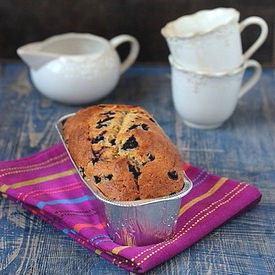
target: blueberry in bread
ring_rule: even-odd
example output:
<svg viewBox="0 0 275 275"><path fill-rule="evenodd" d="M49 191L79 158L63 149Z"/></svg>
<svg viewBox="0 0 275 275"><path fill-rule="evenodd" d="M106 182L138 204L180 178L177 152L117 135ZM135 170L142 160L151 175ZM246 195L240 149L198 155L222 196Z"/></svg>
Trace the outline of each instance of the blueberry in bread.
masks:
<svg viewBox="0 0 275 275"><path fill-rule="evenodd" d="M103 105L96 105L80 110L73 116L67 119L64 124L64 136L69 151L81 174L90 185L94 185L109 199L126 201L162 197L178 192L183 188L183 178L181 157L176 148L172 143L149 113L140 107L125 105L118 105L107 104Z"/></svg>

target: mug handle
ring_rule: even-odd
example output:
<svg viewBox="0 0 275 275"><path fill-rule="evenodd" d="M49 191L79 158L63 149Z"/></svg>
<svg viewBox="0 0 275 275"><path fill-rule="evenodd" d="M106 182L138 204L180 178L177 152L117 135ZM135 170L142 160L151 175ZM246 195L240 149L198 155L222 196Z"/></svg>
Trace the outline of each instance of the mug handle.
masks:
<svg viewBox="0 0 275 275"><path fill-rule="evenodd" d="M137 40L137 39L132 36L124 34L123 35L119 35L115 37L110 40L111 45L115 48L119 46L119 45L123 43L128 42L132 45L131 46L129 54L126 59L122 62L120 69L120 73L122 74L123 73L133 64L137 57L139 52L139 44Z"/></svg>
<svg viewBox="0 0 275 275"><path fill-rule="evenodd" d="M239 23L240 31L241 32L248 26L254 24L259 25L261 29L261 32L259 36L255 42L249 48L244 54L243 57L244 58L243 60L244 62L250 58L255 52L264 42L265 41L268 34L268 26L266 22L261 18L257 16L253 16L246 18L246 19Z"/></svg>
<svg viewBox="0 0 275 275"><path fill-rule="evenodd" d="M245 82L242 86L240 90L239 97L240 98L246 94L258 81L261 75L262 71L262 69L260 63L255 60L248 60L245 65L244 70L249 67L253 67L254 69L253 75L250 78L250 79Z"/></svg>

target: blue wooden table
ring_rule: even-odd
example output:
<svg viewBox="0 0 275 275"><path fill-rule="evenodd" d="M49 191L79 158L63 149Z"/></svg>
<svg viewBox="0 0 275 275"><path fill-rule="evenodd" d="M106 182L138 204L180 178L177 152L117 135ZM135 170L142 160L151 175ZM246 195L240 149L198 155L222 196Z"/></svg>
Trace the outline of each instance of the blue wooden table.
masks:
<svg viewBox="0 0 275 275"><path fill-rule="evenodd" d="M137 65L127 72L111 95L100 102L109 103L123 103L143 106L153 114L170 137L177 145L186 161L209 170L211 172L251 183L259 187L263 195L262 200L258 206L224 225L169 261L153 269L149 274L275 274L275 126L275 70L265 69L261 80L246 96L241 99L233 116L219 129L206 131L187 128L175 113L171 97L169 66ZM49 274L53 275L98 274L125 274L129 273L100 258L25 210L15 203L0 197L0 274ZM27 68L22 63L1 63L0 68L0 160L5 160L22 157L35 152L57 142L58 138L53 126L54 122L63 115L79 108L58 104L40 95L33 87L29 80Z"/></svg>

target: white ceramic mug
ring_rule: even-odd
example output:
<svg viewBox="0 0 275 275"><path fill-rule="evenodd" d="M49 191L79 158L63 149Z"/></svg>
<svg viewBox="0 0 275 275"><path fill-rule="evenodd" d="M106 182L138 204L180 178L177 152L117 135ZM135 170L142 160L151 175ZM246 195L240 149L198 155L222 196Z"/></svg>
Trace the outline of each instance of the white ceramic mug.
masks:
<svg viewBox="0 0 275 275"><path fill-rule="evenodd" d="M256 60L248 60L240 67L228 73L220 73L206 74L187 71L174 61L171 56L169 56L172 72L172 92L175 108L179 114L183 119L184 123L191 127L203 129L211 129L216 128L223 124L233 113L239 99L255 85L259 79L261 74L261 66ZM250 67L254 68L254 72L250 78L242 86L242 81L245 70Z"/></svg>
<svg viewBox="0 0 275 275"><path fill-rule="evenodd" d="M139 43L135 38L129 35L120 35L113 38L109 41L101 37L90 34L74 33L69 33L54 36L43 41L31 43L20 47L17 51L18 54L30 68L31 76L33 82L36 88L44 95L52 99L63 103L72 104L86 104L99 99L105 96L111 92L117 84L121 74L131 66L136 59L139 51ZM116 47L125 42L129 42L131 46L129 55L122 63L116 51Z"/></svg>
<svg viewBox="0 0 275 275"><path fill-rule="evenodd" d="M186 69L191 71L216 72L233 70L238 67L251 57L254 52L262 45L266 38L268 33L268 28L266 23L262 18L254 16L247 18L239 23L239 12L232 8L219 8L211 10L203 10L191 15L184 16L167 24L161 31L162 35L166 38L169 48L174 60ZM251 24L255 24L261 27L261 33L253 45L243 54L240 34L245 28Z"/></svg>

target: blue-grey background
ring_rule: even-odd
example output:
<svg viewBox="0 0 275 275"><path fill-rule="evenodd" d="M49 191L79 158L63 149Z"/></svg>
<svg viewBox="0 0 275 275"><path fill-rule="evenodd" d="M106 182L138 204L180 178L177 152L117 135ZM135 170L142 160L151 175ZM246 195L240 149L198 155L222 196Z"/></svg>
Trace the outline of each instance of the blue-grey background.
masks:
<svg viewBox="0 0 275 275"><path fill-rule="evenodd" d="M168 22L186 14L195 12L201 9L209 8L213 8L221 6L228 7L233 7L239 10L241 14L241 20L249 16L256 15L264 18L268 23L270 32L267 40L260 50L253 56L265 66L275 66L275 38L274 34L275 16L275 4L274 0L213 0L209 1L205 0L149 0L65 0L0 0L0 59L16 58L16 48L25 43L43 39L55 34L73 31L76 32L88 32L103 36L109 39L121 33L127 33L136 36L141 44L141 50L138 61L143 62L167 62L168 49L164 40L160 33L160 29ZM243 34L243 43L245 48L252 44L259 32L258 27L254 26L248 28ZM122 55L125 55L128 46L122 46Z"/></svg>

